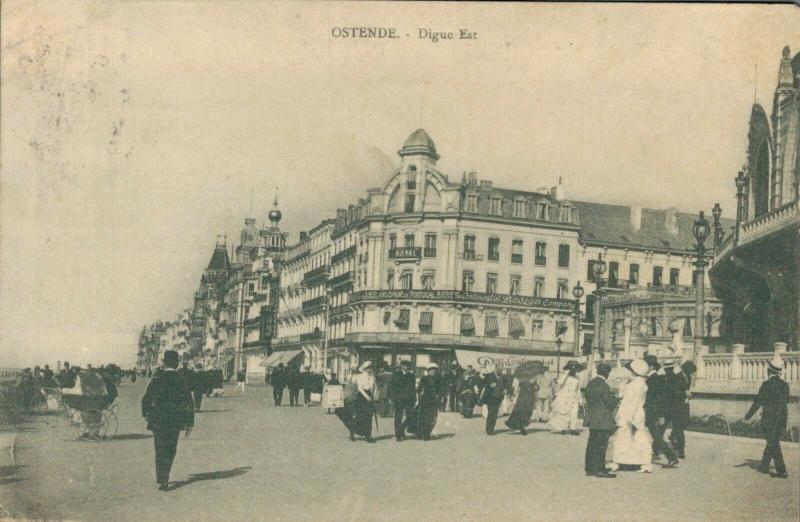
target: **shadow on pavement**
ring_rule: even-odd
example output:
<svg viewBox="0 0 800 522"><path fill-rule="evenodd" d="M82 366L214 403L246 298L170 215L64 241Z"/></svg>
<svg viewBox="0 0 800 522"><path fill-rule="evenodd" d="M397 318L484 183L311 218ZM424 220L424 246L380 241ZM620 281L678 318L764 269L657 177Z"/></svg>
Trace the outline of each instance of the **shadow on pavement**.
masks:
<svg viewBox="0 0 800 522"><path fill-rule="evenodd" d="M541 432L548 432L551 430L545 429L539 429L533 428L535 429L526 429L526 432L528 435ZM522 435L522 433L518 430L509 430L507 431L512 431L511 435Z"/></svg>
<svg viewBox="0 0 800 522"><path fill-rule="evenodd" d="M738 468L747 467L753 470L759 471L758 470L761 463L760 460L748 459L746 459L743 463L735 465L732 467Z"/></svg>
<svg viewBox="0 0 800 522"><path fill-rule="evenodd" d="M119 434L108 437L106 440L134 440L149 439L153 436L150 434L128 433L130 434Z"/></svg>
<svg viewBox="0 0 800 522"><path fill-rule="evenodd" d="M453 438L456 435L453 433L444 433L440 434L432 435L430 438L431 441Z"/></svg>
<svg viewBox="0 0 800 522"><path fill-rule="evenodd" d="M0 466L0 485L3 485L20 482L24 480L23 478L15 476L19 470L26 465L7 465L5 466Z"/></svg>
<svg viewBox="0 0 800 522"><path fill-rule="evenodd" d="M228 409L202 409L197 412L198 413L212 413L225 412L229 412L232 410Z"/></svg>
<svg viewBox="0 0 800 522"><path fill-rule="evenodd" d="M242 475L251 469L250 465L245 467L240 467L229 470L218 471L205 473L191 474L187 480L174 482L169 488L170 491L186 486L194 482L209 480L215 480L233 478Z"/></svg>

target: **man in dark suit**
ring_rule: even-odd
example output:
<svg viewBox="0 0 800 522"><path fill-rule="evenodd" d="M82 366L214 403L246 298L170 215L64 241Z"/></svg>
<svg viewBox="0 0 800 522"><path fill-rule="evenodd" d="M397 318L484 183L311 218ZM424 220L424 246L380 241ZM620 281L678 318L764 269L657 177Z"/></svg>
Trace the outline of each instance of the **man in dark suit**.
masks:
<svg viewBox="0 0 800 522"><path fill-rule="evenodd" d="M674 363L668 363L664 364L665 372L665 388L666 422L672 429L669 439L679 459L685 459L685 430L688 426L690 412L689 407L691 376L694 365L690 360L682 366L675 367Z"/></svg>
<svg viewBox="0 0 800 522"><path fill-rule="evenodd" d="M305 366L300 374L300 378L303 391L303 402L305 406L310 406L311 401L310 397L313 390L314 383L314 379L313 375L310 371L310 367Z"/></svg>
<svg viewBox="0 0 800 522"><path fill-rule="evenodd" d="M664 435L666 427L665 376L658 373L660 366L655 356L647 355L643 358L649 366L650 373L646 380L647 388L645 403L645 424L649 431L653 440L652 447L654 460L661 452L667 457L668 461L664 468L674 468L679 462L673 450L664 440Z"/></svg>
<svg viewBox="0 0 800 522"><path fill-rule="evenodd" d="M401 370L393 374L389 383L388 390L388 396L394 406L394 428L397 441L402 441L406 436L405 431L408 424L414 414L414 410L416 401L416 378L413 372L409 361L400 361Z"/></svg>
<svg viewBox="0 0 800 522"><path fill-rule="evenodd" d="M188 437L194 423L194 406L192 396L185 382L179 379L176 371L178 364L178 353L170 350L164 353L165 370L151 380L141 402L142 414L147 420L147 429L153 432L155 451L156 479L161 491L167 491L170 471L176 452L180 431L185 430Z"/></svg>
<svg viewBox="0 0 800 522"><path fill-rule="evenodd" d="M202 365L199 362L196 366L196 370L191 373L190 388L193 395L195 412L200 412L203 396L207 389L207 380L206 373L203 369Z"/></svg>
<svg viewBox="0 0 800 522"><path fill-rule="evenodd" d="M616 475L608 472L605 467L605 458L609 440L615 429L614 413L616 406L616 401L607 382L612 367L604 362L596 367L597 376L588 383L586 389L586 414L583 425L589 428L589 436L585 456L585 471L587 476L594 476L600 478L615 478Z"/></svg>
<svg viewBox="0 0 800 522"><path fill-rule="evenodd" d="M275 406L281 406L283 393L287 383L286 380L286 371L283 363L279 363L278 367L273 370L269 380L272 387L273 397Z"/></svg>
<svg viewBox="0 0 800 522"><path fill-rule="evenodd" d="M290 406L295 406L299 405L299 393L302 386L302 377L299 371L293 367L289 367L287 371L287 382L290 394Z"/></svg>
<svg viewBox="0 0 800 522"><path fill-rule="evenodd" d="M487 435L495 435L495 426L500 406L504 397L504 389L502 380L498 375L494 366L490 364L484 371L484 375L480 400L481 403L486 405L488 410L486 421L485 430Z"/></svg>
<svg viewBox="0 0 800 522"><path fill-rule="evenodd" d="M776 472L773 476L777 478L787 478L788 474L784 462L780 445L780 439L787 426L789 391L789 385L780 377L784 364L781 358L777 355L768 365L768 378L761 386L753 404L745 416L745 421L749 421L752 416L761 408L762 409L761 424L764 436L766 440L766 445L758 471L769 475L770 463L774 460Z"/></svg>

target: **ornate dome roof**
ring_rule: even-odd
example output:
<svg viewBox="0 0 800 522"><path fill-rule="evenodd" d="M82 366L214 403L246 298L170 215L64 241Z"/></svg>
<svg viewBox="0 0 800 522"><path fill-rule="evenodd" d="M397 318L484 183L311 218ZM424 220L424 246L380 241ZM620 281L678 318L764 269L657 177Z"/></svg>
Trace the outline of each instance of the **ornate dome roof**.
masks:
<svg viewBox="0 0 800 522"><path fill-rule="evenodd" d="M424 129L416 129L406 140L402 148L398 153L400 156L420 154L428 155L436 159L440 158L436 151L435 143L430 137Z"/></svg>
<svg viewBox="0 0 800 522"><path fill-rule="evenodd" d="M282 214L278 208L278 201L277 186L276 188L275 198L273 204L273 208L268 213L268 218L272 226L273 227L277 227L282 217Z"/></svg>

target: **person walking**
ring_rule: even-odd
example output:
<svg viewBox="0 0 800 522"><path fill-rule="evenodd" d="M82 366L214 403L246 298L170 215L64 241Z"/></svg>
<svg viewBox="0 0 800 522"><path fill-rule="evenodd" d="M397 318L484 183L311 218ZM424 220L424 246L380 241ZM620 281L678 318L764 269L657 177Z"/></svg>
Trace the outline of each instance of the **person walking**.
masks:
<svg viewBox="0 0 800 522"><path fill-rule="evenodd" d="M438 366L432 363L427 369L427 374L421 378L417 390L419 394L417 416L417 435L424 441L429 441L438 418L438 411L441 404L442 386L438 375Z"/></svg>
<svg viewBox="0 0 800 522"><path fill-rule="evenodd" d="M237 385L236 383L235 391L240 391L245 394L246 379L246 375L243 369L240 369L236 375Z"/></svg>
<svg viewBox="0 0 800 522"><path fill-rule="evenodd" d="M580 392L580 382L576 374L583 369L582 365L576 361L570 361L562 368L567 372L562 379L559 389L552 404L552 412L549 420L549 424L552 431L562 434L566 434L579 435L580 422L578 418L578 413L582 400Z"/></svg>
<svg viewBox="0 0 800 522"><path fill-rule="evenodd" d="M372 421L375 410L374 398L376 393L375 380L373 373L372 362L366 361L359 368L359 372L354 379L356 387L356 392L353 405L354 411L353 428L351 432L351 440L354 440L354 435L358 435L363 436L368 443L374 443L375 441L372 437Z"/></svg>
<svg viewBox="0 0 800 522"><path fill-rule="evenodd" d="M761 473L770 474L770 462L774 461L776 472L772 477L786 479L788 475L782 454L780 439L786 429L788 416L789 386L781 377L784 366L782 358L777 354L768 364L768 378L762 384L755 400L745 416L745 421L749 421L760 408L762 410L761 425L766 444L761 461L757 469Z"/></svg>
<svg viewBox="0 0 800 522"><path fill-rule="evenodd" d="M302 378L299 372L294 367L289 367L287 373L287 383L290 395L290 406L295 406L299 405L299 392L302 386Z"/></svg>
<svg viewBox="0 0 800 522"><path fill-rule="evenodd" d="M170 471L176 454L179 435L181 431L185 431L188 438L194 425L194 410L193 401L189 390L177 375L178 353L169 349L164 354L165 370L150 381L141 402L142 416L147 419L147 429L153 432L155 455L156 481L161 491L168 491Z"/></svg>
<svg viewBox="0 0 800 522"><path fill-rule="evenodd" d="M693 362L687 361L680 366L675 366L673 362L665 364L665 380L666 424L672 428L669 439L679 459L685 459L685 431L688 426L690 417L690 410L689 401L691 397L690 387L692 374L697 370Z"/></svg>
<svg viewBox="0 0 800 522"><path fill-rule="evenodd" d="M609 445L611 453L611 463L606 467L611 471L617 471L621 465L639 466L639 472L651 473L653 469L652 462L652 440L646 428L645 417L645 403L647 392L647 384L645 379L650 371L648 363L641 359L635 359L627 366L631 372L632 376L628 382L622 385L620 390L621 400L615 417L616 431L609 441Z"/></svg>
<svg viewBox="0 0 800 522"><path fill-rule="evenodd" d="M281 406L284 389L286 386L286 371L283 363L279 363L277 367L272 372L270 378L270 383L272 387L273 398L275 406Z"/></svg>
<svg viewBox="0 0 800 522"><path fill-rule="evenodd" d="M664 440L664 434L667 427L667 375L659 373L660 365L655 356L648 355L643 359L648 365L648 375L646 379L647 388L645 402L645 423L652 439L652 449L653 457L657 458L660 453L664 454L668 460L664 468L674 468L679 462L674 451Z"/></svg>
<svg viewBox="0 0 800 522"><path fill-rule="evenodd" d="M190 384L190 389L192 393L195 412L200 412L202 403L203 397L207 389L207 379L201 363L197 363L195 370L191 375Z"/></svg>
<svg viewBox="0 0 800 522"><path fill-rule="evenodd" d="M393 374L390 367L386 363L382 363L380 369L375 376L377 393L376 400L376 405L378 409L377 413L382 417L388 417L391 411L391 407L388 390Z"/></svg>
<svg viewBox="0 0 800 522"><path fill-rule="evenodd" d="M399 442L406 438L406 429L413 415L416 401L416 379L414 373L411 369L411 363L405 360L400 362L400 370L394 373L387 389L388 398L392 401L394 409L394 428L396 440Z"/></svg>
<svg viewBox="0 0 800 522"><path fill-rule="evenodd" d="M514 386L514 377L510 369L511 368L506 368L500 376L503 386L504 395L498 415L501 416L508 416L513 408Z"/></svg>
<svg viewBox="0 0 800 522"><path fill-rule="evenodd" d="M509 417L505 422L508 427L513 430L519 430L522 435L528 434L526 428L530 423L536 401L536 386L532 379L527 378L520 376L512 380L512 389L510 395L511 405L511 411Z"/></svg>
<svg viewBox="0 0 800 522"><path fill-rule="evenodd" d="M605 459L609 440L615 429L614 414L616 403L607 379L611 371L611 366L605 363L601 363L596 367L597 376L588 383L586 389L586 415L583 425L589 428L589 436L585 456L585 475L601 478L615 478L616 476L605 469Z"/></svg>
<svg viewBox="0 0 800 522"><path fill-rule="evenodd" d="M481 381L476 372L470 365L462 376L459 393L461 405L461 413L464 418L472 418L476 404L480 395L480 389Z"/></svg>
<svg viewBox="0 0 800 522"><path fill-rule="evenodd" d="M313 392L314 382L314 377L310 370L310 366L305 366L300 374L300 378L301 384L303 391L303 402L306 407L310 406L311 400L311 393Z"/></svg>
<svg viewBox="0 0 800 522"><path fill-rule="evenodd" d="M504 395L503 383L497 373L494 365L489 365L484 369L483 388L480 398L480 402L487 406L487 411L485 430L487 435L495 435L495 427L498 414Z"/></svg>
<svg viewBox="0 0 800 522"><path fill-rule="evenodd" d="M456 361L452 361L450 376L447 382L447 400L449 404L449 412L458 412L458 396L457 392L461 375L460 367Z"/></svg>
<svg viewBox="0 0 800 522"><path fill-rule="evenodd" d="M545 372L535 376L534 383L537 388L535 410L534 408L533 418L542 422L548 422L551 414L551 406L554 395L554 387L555 383L551 372Z"/></svg>

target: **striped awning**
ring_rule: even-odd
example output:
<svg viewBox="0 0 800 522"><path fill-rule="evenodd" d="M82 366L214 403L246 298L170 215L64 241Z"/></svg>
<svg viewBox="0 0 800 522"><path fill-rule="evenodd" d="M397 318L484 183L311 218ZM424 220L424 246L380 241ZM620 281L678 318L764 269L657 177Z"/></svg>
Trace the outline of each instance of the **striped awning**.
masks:
<svg viewBox="0 0 800 522"><path fill-rule="evenodd" d="M276 367L282 362L285 366L301 353L301 350L289 350L287 351L277 351L268 356L259 366L270 368Z"/></svg>
<svg viewBox="0 0 800 522"><path fill-rule="evenodd" d="M461 315L461 321L460 330L462 334L470 334L474 333L475 328L473 318L471 314L466 313Z"/></svg>
<svg viewBox="0 0 800 522"><path fill-rule="evenodd" d="M433 312L421 312L419 322L419 328L431 328L433 320Z"/></svg>
<svg viewBox="0 0 800 522"><path fill-rule="evenodd" d="M492 337L497 336L499 332L499 328L497 318L495 315L485 315L485 331L484 335L488 337Z"/></svg>
<svg viewBox="0 0 800 522"><path fill-rule="evenodd" d="M398 318L395 321L395 325L402 328L407 328L410 322L410 309L400 309Z"/></svg>
<svg viewBox="0 0 800 522"><path fill-rule="evenodd" d="M516 314L512 314L509 318L509 335L514 336L524 336L525 332L524 326L520 318Z"/></svg>

